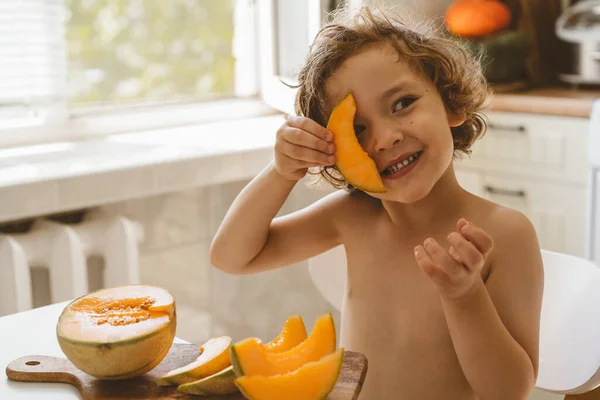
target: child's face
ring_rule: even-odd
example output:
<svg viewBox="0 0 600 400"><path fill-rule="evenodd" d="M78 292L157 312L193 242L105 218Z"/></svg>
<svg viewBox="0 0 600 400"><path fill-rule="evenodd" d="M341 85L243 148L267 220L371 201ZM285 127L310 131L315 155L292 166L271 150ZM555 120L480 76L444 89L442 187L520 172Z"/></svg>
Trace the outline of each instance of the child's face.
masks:
<svg viewBox="0 0 600 400"><path fill-rule="evenodd" d="M415 73L390 45L377 45L368 47L345 61L326 83L327 105L329 114L336 104L347 92L352 91L357 104L357 112L355 118L355 128L358 139L364 149L375 161L388 192L384 194L371 194L379 198L410 203L424 198L448 168L453 157L453 143L450 127L460 125L465 119L461 116L448 115L436 87L427 79ZM403 161L408 164L398 170L397 165Z"/></svg>

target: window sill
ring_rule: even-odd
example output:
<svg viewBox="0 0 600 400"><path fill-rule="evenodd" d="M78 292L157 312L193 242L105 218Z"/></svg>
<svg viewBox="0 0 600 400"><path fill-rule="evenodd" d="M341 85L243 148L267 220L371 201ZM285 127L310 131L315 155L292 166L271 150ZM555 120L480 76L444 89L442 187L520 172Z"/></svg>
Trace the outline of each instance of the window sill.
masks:
<svg viewBox="0 0 600 400"><path fill-rule="evenodd" d="M0 222L12 221L20 219L97 206L109 203L251 178L261 171L272 158L272 150L276 131L283 121L283 116L279 114L250 118L230 119L207 123L115 134L82 141L66 141L0 150L0 196L3 200L0 210Z"/></svg>
<svg viewBox="0 0 600 400"><path fill-rule="evenodd" d="M251 97L239 97L210 101L121 107L74 110L69 119L57 118L53 121L30 121L21 121L19 127L6 127L0 124L0 148L5 147L27 146L60 141L67 141L84 140L122 133L137 132L171 127L206 123L268 115L272 115L279 112L270 107L262 101Z"/></svg>

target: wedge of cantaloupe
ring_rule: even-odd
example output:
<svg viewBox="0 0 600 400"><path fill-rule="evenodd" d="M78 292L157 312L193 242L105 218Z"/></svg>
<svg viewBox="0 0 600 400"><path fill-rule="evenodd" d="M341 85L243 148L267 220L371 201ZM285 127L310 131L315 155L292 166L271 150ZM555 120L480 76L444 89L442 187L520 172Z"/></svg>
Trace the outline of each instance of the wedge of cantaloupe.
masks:
<svg viewBox="0 0 600 400"><path fill-rule="evenodd" d="M235 383L246 398L252 400L321 400L326 398L333 389L340 374L345 350L341 348L317 361L308 362L290 373L267 376L263 375L243 376L236 379Z"/></svg>
<svg viewBox="0 0 600 400"><path fill-rule="evenodd" d="M199 348L201 352L200 356L193 362L185 366L170 371L158 379L157 383L161 386L167 386L177 384L184 384L208 377L223 370L231 365L229 353L229 348L232 341L230 337L226 336L211 338Z"/></svg>
<svg viewBox="0 0 600 400"><path fill-rule="evenodd" d="M380 174L374 161L362 147L359 142L354 129L354 119L357 108L355 100L351 92L348 92L335 107L331 114L326 128L333 133L334 139L336 163L337 168L346 181L356 188L366 192L379 193L383 193L387 192Z"/></svg>
<svg viewBox="0 0 600 400"><path fill-rule="evenodd" d="M228 336L212 338L199 348L203 352L196 361L167 373L158 380L160 385L178 385L177 390L184 393L207 396L225 395L240 392L246 399L257 400L285 399L294 400L324 400L333 389L340 375L344 356L344 348L336 349L336 331L332 314L325 314L318 318L309 337L302 318L296 314L287 318L278 336L266 343L255 337L250 337L233 344Z"/></svg>
<svg viewBox="0 0 600 400"><path fill-rule="evenodd" d="M287 318L278 336L268 343L264 345L264 349L269 352L281 352L290 350L301 343L307 338L307 334L305 326L301 316L297 315L292 315Z"/></svg>
<svg viewBox="0 0 600 400"><path fill-rule="evenodd" d="M231 339L228 335L210 339L199 348L201 354L194 362L173 370L160 377L157 382L160 386L178 385L177 391L198 395L224 395L240 391L234 382L236 376L230 361L230 353ZM267 343L260 343L260 347L266 352L273 353L290 350L304 341L307 337L306 329L302 318L298 315L293 315L288 317L278 336Z"/></svg>
<svg viewBox="0 0 600 400"><path fill-rule="evenodd" d="M344 348L336 349L336 336L335 325L331 314L325 314L318 318L309 337L293 348L283 352L269 352L262 347L259 338L248 338L232 345L230 351L233 368L236 378L234 382L244 396L251 400L273 400L277 399L300 400L324 400L333 389L340 375L344 357Z"/></svg>
<svg viewBox="0 0 600 400"><path fill-rule="evenodd" d="M265 350L258 338L247 338L231 346L231 359L235 373L239 376L248 375L263 375L268 376L292 372L308 362L317 361L323 357L335 351L336 343L335 327L331 314L325 314L318 319L313 330L308 338L290 350L281 352L269 352Z"/></svg>

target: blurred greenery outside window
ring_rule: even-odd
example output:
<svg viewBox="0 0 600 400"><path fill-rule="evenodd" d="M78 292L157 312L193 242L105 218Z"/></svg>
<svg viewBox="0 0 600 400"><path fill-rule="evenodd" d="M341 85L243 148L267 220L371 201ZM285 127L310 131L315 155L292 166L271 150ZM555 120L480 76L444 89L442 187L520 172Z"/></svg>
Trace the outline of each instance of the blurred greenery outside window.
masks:
<svg viewBox="0 0 600 400"><path fill-rule="evenodd" d="M132 104L216 99L235 96L235 60L233 51L235 0L64 0L67 9L65 25L66 47L68 64L67 79L69 108L110 105L114 106Z"/></svg>
<svg viewBox="0 0 600 400"><path fill-rule="evenodd" d="M321 11L330 7L339 0L0 0L0 147L104 136L124 132L151 130L180 125L268 115L279 112L293 113L295 91L280 81L293 82L299 66L305 57L310 36L315 34L323 15Z"/></svg>

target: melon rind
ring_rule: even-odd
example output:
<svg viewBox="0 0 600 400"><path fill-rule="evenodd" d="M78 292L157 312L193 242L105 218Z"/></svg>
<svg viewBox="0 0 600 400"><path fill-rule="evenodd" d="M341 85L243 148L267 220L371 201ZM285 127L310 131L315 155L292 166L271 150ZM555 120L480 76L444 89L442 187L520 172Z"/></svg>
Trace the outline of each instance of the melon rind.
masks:
<svg viewBox="0 0 600 400"><path fill-rule="evenodd" d="M234 381L236 377L232 366L230 366L212 375L189 383L183 384L178 386L177 390L184 393L199 395L224 395L239 392L239 390Z"/></svg>

